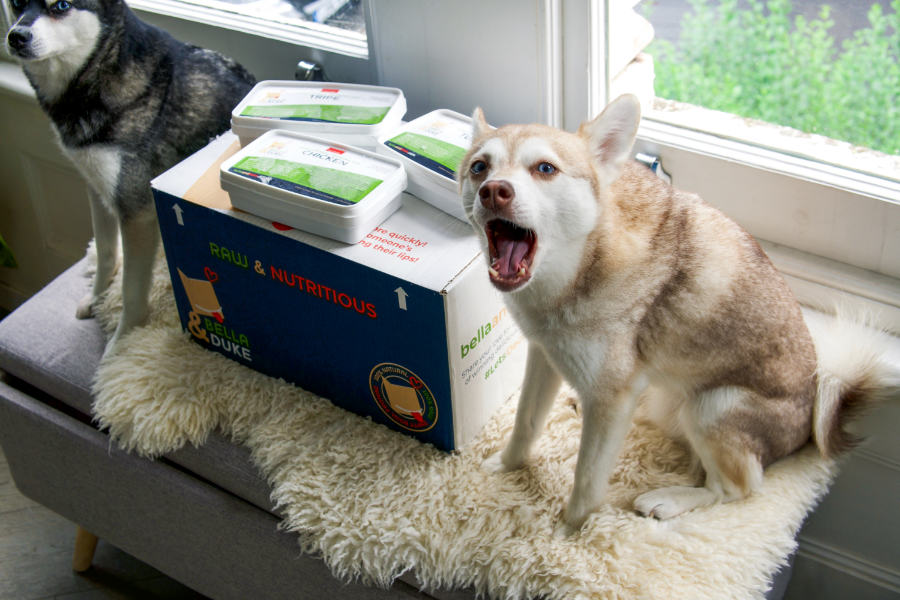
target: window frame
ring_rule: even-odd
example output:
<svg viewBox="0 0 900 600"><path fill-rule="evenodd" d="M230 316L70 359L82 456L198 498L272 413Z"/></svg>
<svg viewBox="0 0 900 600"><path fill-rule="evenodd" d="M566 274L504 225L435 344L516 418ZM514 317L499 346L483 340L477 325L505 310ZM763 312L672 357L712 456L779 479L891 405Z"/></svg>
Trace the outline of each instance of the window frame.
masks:
<svg viewBox="0 0 900 600"><path fill-rule="evenodd" d="M368 59L369 48L366 36L311 22L297 25L268 20L264 18L179 0L127 0L128 4L133 10L165 16L208 25L288 43L312 49L339 54L354 58Z"/></svg>
<svg viewBox="0 0 900 600"><path fill-rule="evenodd" d="M659 111L651 111L643 118L634 150L658 157L677 187L698 193L708 202L722 209L756 237L789 283L801 303L830 312L838 308L869 314L874 323L900 334L900 172L886 177L844 164L803 153L779 145L777 126L741 127L741 135L704 126L703 120L721 121L715 111L700 109L701 117L693 120L692 126L675 122ZM776 208L769 203L756 206L749 200L736 207L729 197L744 194L762 179L769 180L768 188L782 191ZM812 214L813 230L803 235L801 223L795 228L768 227L764 222L785 223L809 217L819 198L828 198L828 203L818 203L821 214ZM595 22L592 34L610 40L609 5L623 0L605 0L607 21ZM850 215L856 232L850 236L832 235L842 229L840 220ZM858 251L864 245L881 246L880 257L874 249L867 253ZM602 89L610 90L609 74ZM741 170L740 180L732 177ZM822 243L831 234L832 240Z"/></svg>

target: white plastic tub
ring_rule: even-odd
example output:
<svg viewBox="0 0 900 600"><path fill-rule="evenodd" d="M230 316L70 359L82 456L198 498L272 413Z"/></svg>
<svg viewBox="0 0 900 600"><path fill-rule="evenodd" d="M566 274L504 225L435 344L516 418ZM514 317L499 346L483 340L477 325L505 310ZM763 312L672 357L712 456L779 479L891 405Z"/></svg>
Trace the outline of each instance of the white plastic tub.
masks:
<svg viewBox="0 0 900 600"><path fill-rule="evenodd" d="M270 80L259 82L232 112L231 128L244 146L268 130L283 129L326 138L340 143L370 148L375 147L378 138L399 126L406 111L406 102L402 91L396 88L340 83L285 81Z"/></svg>
<svg viewBox="0 0 900 600"><path fill-rule="evenodd" d="M408 179L400 161L357 148L287 131L274 130L263 134L224 162L220 170L221 186L229 193L233 206L264 218L346 243L357 243L398 208Z"/></svg>
<svg viewBox="0 0 900 600"><path fill-rule="evenodd" d="M406 168L408 176L408 191L425 201L459 219L466 221L457 189L456 172L461 161L471 144L472 123L470 118L450 110L440 109L426 114L381 137L376 151L383 155L399 158Z"/></svg>

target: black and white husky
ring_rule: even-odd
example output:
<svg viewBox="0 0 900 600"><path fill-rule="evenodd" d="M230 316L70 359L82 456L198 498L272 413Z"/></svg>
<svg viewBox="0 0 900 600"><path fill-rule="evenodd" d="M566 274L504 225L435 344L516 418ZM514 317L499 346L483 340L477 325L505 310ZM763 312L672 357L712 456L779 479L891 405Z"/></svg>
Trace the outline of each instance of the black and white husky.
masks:
<svg viewBox="0 0 900 600"><path fill-rule="evenodd" d="M108 288L117 264L119 231L123 250L123 312L117 328L105 350L112 351L120 337L146 319L152 266L158 245L158 231L149 184L150 179L208 143L210 139L228 128L231 110L251 88L255 80L243 67L218 53L177 41L164 31L143 22L120 0L9 0L16 20L6 37L10 54L19 59L43 109L50 117L62 148L86 180L90 191L92 219L97 252L97 268L92 292L78 305L77 317L90 318L96 299Z"/></svg>

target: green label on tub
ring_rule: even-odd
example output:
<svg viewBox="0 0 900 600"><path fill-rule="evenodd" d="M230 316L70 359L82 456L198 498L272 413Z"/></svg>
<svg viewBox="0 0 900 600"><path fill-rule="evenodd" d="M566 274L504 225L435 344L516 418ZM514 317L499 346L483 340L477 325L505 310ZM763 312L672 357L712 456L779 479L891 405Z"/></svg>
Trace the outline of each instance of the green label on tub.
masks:
<svg viewBox="0 0 900 600"><path fill-rule="evenodd" d="M464 148L430 137L414 133L405 132L389 140L392 142L440 164L455 172L458 168L466 152Z"/></svg>
<svg viewBox="0 0 900 600"><path fill-rule="evenodd" d="M349 105L295 104L291 105L254 105L248 106L242 111L242 116L271 118L289 120L327 122L349 124L371 125L380 123L387 113L390 107L379 106L373 107Z"/></svg>
<svg viewBox="0 0 900 600"><path fill-rule="evenodd" d="M232 166L231 170L245 176L258 176L253 178L278 188L301 193L325 200L333 201L338 198L355 205L379 185L383 180L360 174L331 168L302 164L283 159L249 156L239 161ZM272 178L271 182L261 179Z"/></svg>

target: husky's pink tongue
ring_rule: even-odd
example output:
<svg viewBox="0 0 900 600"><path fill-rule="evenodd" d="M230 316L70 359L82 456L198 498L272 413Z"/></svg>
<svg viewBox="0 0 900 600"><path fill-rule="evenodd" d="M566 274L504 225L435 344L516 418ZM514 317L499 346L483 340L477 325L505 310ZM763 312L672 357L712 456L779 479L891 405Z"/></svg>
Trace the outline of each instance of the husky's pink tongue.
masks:
<svg viewBox="0 0 900 600"><path fill-rule="evenodd" d="M501 276L512 276L519 270L519 266L522 260L529 250L529 244L525 241L521 239L513 239L502 237L498 237L495 242L498 255L494 268L499 272Z"/></svg>

